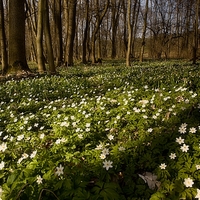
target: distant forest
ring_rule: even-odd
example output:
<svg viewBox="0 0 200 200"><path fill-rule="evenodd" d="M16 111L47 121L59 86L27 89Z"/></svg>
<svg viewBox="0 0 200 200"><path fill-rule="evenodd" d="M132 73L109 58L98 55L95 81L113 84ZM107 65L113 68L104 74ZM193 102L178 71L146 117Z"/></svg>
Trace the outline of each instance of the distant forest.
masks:
<svg viewBox="0 0 200 200"><path fill-rule="evenodd" d="M199 10L200 0L97 0L0 0L0 21L1 53L2 71L5 75L11 68L15 68L19 66L24 70L29 71L28 62L33 61L37 63L39 72L45 72L45 63L48 63L50 73L56 72L56 67L62 65L72 66L76 59L86 64L99 62L103 59L126 59L126 65L130 67L132 59L138 59L142 62L144 58L153 59L183 58L190 59L195 64L199 54Z"/></svg>

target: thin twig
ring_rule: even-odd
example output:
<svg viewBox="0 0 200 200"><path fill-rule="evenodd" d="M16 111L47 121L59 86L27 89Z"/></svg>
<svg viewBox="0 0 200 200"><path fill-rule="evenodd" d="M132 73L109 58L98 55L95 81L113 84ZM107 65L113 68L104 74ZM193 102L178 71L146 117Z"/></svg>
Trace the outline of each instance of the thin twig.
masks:
<svg viewBox="0 0 200 200"><path fill-rule="evenodd" d="M24 190L24 188L25 188L30 184L28 183L24 185L19 192L16 198L16 200L19 198Z"/></svg>
<svg viewBox="0 0 200 200"><path fill-rule="evenodd" d="M47 191L54 195L55 196L57 200L59 200L59 199L55 194L55 193L50 190L46 189L42 189L40 193L39 198L38 200L41 200L43 191Z"/></svg>

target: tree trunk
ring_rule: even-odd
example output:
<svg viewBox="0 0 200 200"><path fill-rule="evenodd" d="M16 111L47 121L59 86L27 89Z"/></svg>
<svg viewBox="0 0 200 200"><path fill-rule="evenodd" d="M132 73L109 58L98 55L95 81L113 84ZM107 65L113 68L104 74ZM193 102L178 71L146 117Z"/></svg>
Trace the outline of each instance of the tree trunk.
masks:
<svg viewBox="0 0 200 200"><path fill-rule="evenodd" d="M112 59L116 58L116 40L117 30L119 18L119 12L121 1L118 2L118 5L115 0L113 0L111 2L112 4L112 8L111 13L112 11L111 16L112 14L111 18L112 17L111 21L112 19L112 33L111 48L111 57Z"/></svg>
<svg viewBox="0 0 200 200"><path fill-rule="evenodd" d="M38 3L36 7L36 2L31 0L26 0L27 11L26 12L28 16L27 19L27 27L29 31L28 32L30 39L28 39L28 40L30 47L29 47L30 49L28 53L29 53L29 57L27 59L29 58L29 60L37 62L37 46L36 42L37 38L37 13L36 15L38 8Z"/></svg>
<svg viewBox="0 0 200 200"><path fill-rule="evenodd" d="M6 36L5 31L4 16L4 11L3 2L4 1L0 0L0 34L1 46L2 62L2 75L5 75L7 73L8 67L8 57L6 47Z"/></svg>
<svg viewBox="0 0 200 200"><path fill-rule="evenodd" d="M189 48L190 50L189 45L189 41L190 31L190 27L191 15L192 17L191 13L192 11L191 6L191 2L187 1L187 6L186 15L185 19L186 17L185 27L185 31L184 29L185 33L185 37L183 41L183 48L185 51L184 53L187 55L189 55Z"/></svg>
<svg viewBox="0 0 200 200"><path fill-rule="evenodd" d="M124 17L123 24L124 27L123 32L123 37L124 51L124 56L126 54L128 46L127 33L127 12L125 0L123 0L122 4L123 12L123 19Z"/></svg>
<svg viewBox="0 0 200 200"><path fill-rule="evenodd" d="M80 58L79 49L79 38L81 38L80 35L81 34L77 31L75 31L74 46L74 52L73 56L75 59L79 59ZM80 20L80 18L76 17L76 24L75 22L76 26L75 30L78 30L78 20Z"/></svg>
<svg viewBox="0 0 200 200"><path fill-rule="evenodd" d="M193 58L192 60L193 64L196 64L197 58L198 42L198 29L199 13L199 4L200 0L196 0L195 9L195 16L193 28L194 30L193 29L194 34L193 39Z"/></svg>
<svg viewBox="0 0 200 200"><path fill-rule="evenodd" d="M150 0L146 0L145 11L144 18L144 22L142 34L142 44L140 54L140 62L143 62L144 49L145 45L145 38L147 25L147 21L148 7L148 1Z"/></svg>
<svg viewBox="0 0 200 200"><path fill-rule="evenodd" d="M65 40L65 45L64 52L65 50L64 55L64 63L66 59L67 40L68 34L69 19L69 1L68 0L64 0L63 4L64 10L63 15L64 13L65 28L66 37Z"/></svg>
<svg viewBox="0 0 200 200"><path fill-rule="evenodd" d="M56 49L55 53L56 61L56 66L60 66L62 62L63 57L63 53L62 38L62 26L61 9L61 0L54 0L54 19L55 33L55 37Z"/></svg>
<svg viewBox="0 0 200 200"><path fill-rule="evenodd" d="M131 56L131 51L132 37L133 37L132 35L133 29L132 31L131 16L131 0L128 0L127 16L128 18L127 22L128 28L128 43L126 57L126 66L131 66L130 58Z"/></svg>
<svg viewBox="0 0 200 200"><path fill-rule="evenodd" d="M101 45L102 47L101 40L101 30L99 30L98 35L98 40L97 53L97 62L99 62L100 61L102 56L101 53Z"/></svg>
<svg viewBox="0 0 200 200"><path fill-rule="evenodd" d="M27 27L29 31L27 35L28 35L28 54L27 59L29 62L32 58L36 57L36 52L34 50L36 49L35 46L34 42L36 41L35 34L33 37L33 27L31 22L31 18L28 18L27 21Z"/></svg>
<svg viewBox="0 0 200 200"><path fill-rule="evenodd" d="M93 65L96 61L95 50L95 45L97 32L98 32L103 19L108 9L109 4L109 0L107 0L106 4L103 11L102 12L100 16L99 13L99 2L100 1L96 0L96 11L97 19L96 21L94 30L92 34L92 39L91 43L92 41L91 47L92 51L91 54L91 58Z"/></svg>
<svg viewBox="0 0 200 200"><path fill-rule="evenodd" d="M89 25L89 0L85 0L85 26L83 39L82 48L82 63L86 64L87 62L86 56L87 48L88 31Z"/></svg>
<svg viewBox="0 0 200 200"><path fill-rule="evenodd" d="M25 46L25 15L24 6L25 0L10 0L9 3L9 41L8 39L9 45L9 55L8 59L9 61L9 65L12 66L13 73L17 73L17 71L21 71L22 70L27 71L31 71L30 70L27 64Z"/></svg>
<svg viewBox="0 0 200 200"><path fill-rule="evenodd" d="M44 4L45 8L43 15L44 19L43 17L44 22L43 20L44 26L44 32L46 44L47 52L47 58L49 66L49 70L50 74L55 74L56 72L54 61L53 51L52 44L51 36L50 31L49 17L48 0L44 0Z"/></svg>
<svg viewBox="0 0 200 200"><path fill-rule="evenodd" d="M38 15L37 32L37 36L36 40L37 48L37 57L38 69L39 73L43 73L46 70L45 65L43 53L43 43L42 45L43 41L43 16L45 8L44 2L45 3L43 0L39 0L38 5Z"/></svg>
<svg viewBox="0 0 200 200"><path fill-rule="evenodd" d="M133 12L134 13L132 19L132 25L133 31L132 36L133 34L132 39L131 55L133 57L135 57L135 45L137 30L138 30L137 23L139 15L140 4L140 0L135 0Z"/></svg>
<svg viewBox="0 0 200 200"><path fill-rule="evenodd" d="M176 14L177 21L176 26L176 35L179 36L180 32L180 22L179 17L180 11L179 10L180 4L179 6L180 2L179 3L180 0L177 1ZM177 41L177 56L179 59L180 55L180 40L178 36Z"/></svg>
<svg viewBox="0 0 200 200"><path fill-rule="evenodd" d="M73 59L74 43L75 34L76 22L76 4L77 4L76 0L69 0L68 3L68 8L69 6L68 13L68 20L67 24L68 28L67 33L66 50L65 55L65 62L67 66L73 66Z"/></svg>

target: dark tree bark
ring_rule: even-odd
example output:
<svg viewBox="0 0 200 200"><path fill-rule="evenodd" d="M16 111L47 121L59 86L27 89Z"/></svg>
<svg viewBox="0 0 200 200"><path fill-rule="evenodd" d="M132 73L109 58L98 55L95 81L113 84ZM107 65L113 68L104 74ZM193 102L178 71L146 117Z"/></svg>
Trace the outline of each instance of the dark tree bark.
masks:
<svg viewBox="0 0 200 200"><path fill-rule="evenodd" d="M54 61L54 57L53 53L52 42L50 31L49 16L48 0L44 0L44 4L45 8L43 15L44 30L45 39L47 51L47 58L49 66L49 71L51 74L55 74L56 72Z"/></svg>
<svg viewBox="0 0 200 200"><path fill-rule="evenodd" d="M130 0L128 0L127 17L128 34L128 43L126 55L126 66L131 66L131 54L134 49L134 44L135 40L132 40L135 38L137 25L137 20L139 12L139 5L138 0L135 0L133 10L132 16L131 13L131 9L132 1ZM133 32L133 27L135 28ZM137 13L136 11L137 8Z"/></svg>
<svg viewBox="0 0 200 200"><path fill-rule="evenodd" d="M27 20L27 27L26 27L28 31L29 52L29 56L27 56L27 60L29 60L37 62L37 46L36 42L37 32L37 13L39 5L39 3L38 1L36 6L36 2L31 0L26 0L26 4L27 12L26 10Z"/></svg>
<svg viewBox="0 0 200 200"><path fill-rule="evenodd" d="M183 35L185 36L183 42L182 47L185 52L186 50L186 54L189 55L189 48L190 50L189 45L190 47L189 43L190 31L190 25L191 27L190 23L191 19L192 14L191 16L192 8L191 10L192 5L191 1L187 1L186 3L187 3L186 5L187 9L186 9L184 29L185 34Z"/></svg>
<svg viewBox="0 0 200 200"><path fill-rule="evenodd" d="M128 44L127 35L127 11L126 2L125 4L126 0L123 0L122 3L122 8L123 12L122 10L123 16L123 28L124 26L123 31L123 39L124 49L124 53L126 54L128 46L127 48Z"/></svg>
<svg viewBox="0 0 200 200"><path fill-rule="evenodd" d="M135 57L135 48L136 36L138 28L138 21L140 6L140 0L135 0L133 11L133 13L134 13L132 18L133 34L132 42L131 46L132 45L131 49L131 53L132 57Z"/></svg>
<svg viewBox="0 0 200 200"><path fill-rule="evenodd" d="M96 19L97 17L94 30L92 34L91 48L92 50L91 54L91 58L93 65L96 61L96 59L95 52L96 54L95 47L95 43L97 38L97 34L98 32L103 19L108 9L109 4L109 0L107 0L106 4L101 14L99 14L99 2L100 1L96 0L95 7L96 5Z"/></svg>
<svg viewBox="0 0 200 200"><path fill-rule="evenodd" d="M197 59L198 43L198 29L199 23L198 25L199 17L199 4L200 0L196 0L195 5L195 17L193 27L194 36L193 37L193 46L192 48L193 52L192 50L193 56L192 63L195 64L196 64Z"/></svg>
<svg viewBox="0 0 200 200"><path fill-rule="evenodd" d="M119 14L120 14L119 12L121 4L122 1L118 1L118 3L116 3L116 0L112 0L111 3L112 6L111 11L112 28L112 36L111 45L112 43L111 48L111 57L112 59L116 58L116 41L117 29L119 22Z"/></svg>
<svg viewBox="0 0 200 200"><path fill-rule="evenodd" d="M1 45L2 61L2 75L5 75L8 69L8 56L6 46L6 36L5 32L4 17L4 11L3 2L4 1L0 0L0 35Z"/></svg>
<svg viewBox="0 0 200 200"><path fill-rule="evenodd" d="M63 53L62 36L62 23L61 12L62 14L61 7L61 0L54 0L54 18L55 34L55 54L56 62L56 66L60 66L63 60L62 61L63 57Z"/></svg>
<svg viewBox="0 0 200 200"><path fill-rule="evenodd" d="M131 56L131 47L133 35L133 26L131 22L131 0L128 0L127 15L128 21L127 19L128 31L128 43L126 57L126 66L131 66L130 58Z"/></svg>
<svg viewBox="0 0 200 200"><path fill-rule="evenodd" d="M86 51L87 53L87 41L88 37L89 23L89 0L85 0L85 26L83 38L82 49L82 63L86 64L87 62L86 55L87 55Z"/></svg>
<svg viewBox="0 0 200 200"><path fill-rule="evenodd" d="M8 58L9 62L9 65L12 66L12 70L16 72L15 73L19 70L30 71L30 70L27 64L25 46L25 11L24 7L25 3L25 0L9 0L9 36L8 40L9 44L9 54Z"/></svg>
<svg viewBox="0 0 200 200"><path fill-rule="evenodd" d="M37 57L38 69L39 73L44 73L42 72L46 71L44 59L43 52L43 24L44 18L43 20L43 15L45 8L44 2L45 3L43 0L39 0L38 5L38 15L37 32L36 42L37 46Z"/></svg>
<svg viewBox="0 0 200 200"><path fill-rule="evenodd" d="M66 49L65 54L65 62L67 66L72 66L74 64L73 61L74 42L75 35L76 21L76 7L77 1L75 0L69 0L68 3L68 9L67 17L68 15L67 28L68 28L67 31Z"/></svg>
<svg viewBox="0 0 200 200"><path fill-rule="evenodd" d="M144 17L144 22L142 34L142 43L140 53L140 62L143 62L144 49L145 45L145 39L147 24L147 20L148 8L148 4L149 0L146 0L145 10Z"/></svg>

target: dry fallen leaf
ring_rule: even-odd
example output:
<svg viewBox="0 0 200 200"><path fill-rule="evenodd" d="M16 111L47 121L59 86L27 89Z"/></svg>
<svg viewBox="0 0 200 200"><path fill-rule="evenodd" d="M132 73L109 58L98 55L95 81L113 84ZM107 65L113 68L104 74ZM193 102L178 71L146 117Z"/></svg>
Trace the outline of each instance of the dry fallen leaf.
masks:
<svg viewBox="0 0 200 200"><path fill-rule="evenodd" d="M157 185L157 189L158 187L159 189L161 182L157 181L157 176L153 174L150 172L145 172L143 175L139 174L138 174L140 178L141 178L143 179L145 183L147 183L149 188L152 190L154 190Z"/></svg>

